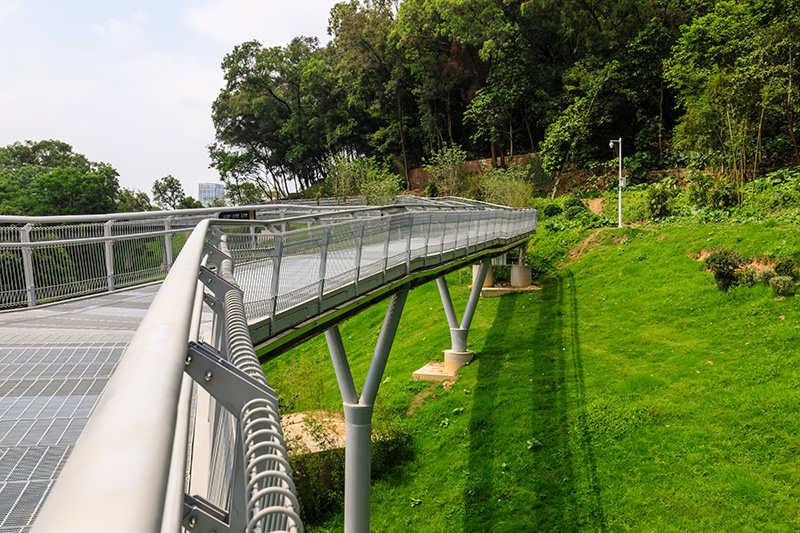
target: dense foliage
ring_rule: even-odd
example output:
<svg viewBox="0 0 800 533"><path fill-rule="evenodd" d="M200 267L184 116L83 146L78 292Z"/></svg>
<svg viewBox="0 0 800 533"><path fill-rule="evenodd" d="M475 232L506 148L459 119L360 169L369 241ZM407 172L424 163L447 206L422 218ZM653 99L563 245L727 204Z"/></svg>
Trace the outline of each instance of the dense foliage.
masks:
<svg viewBox="0 0 800 533"><path fill-rule="evenodd" d="M70 145L63 142L48 140L48 141L17 143L0 148L0 215L28 215L33 216L93 214L115 212L119 193L118 172L108 164L89 161L84 155L75 153Z"/></svg>
<svg viewBox="0 0 800 533"><path fill-rule="evenodd" d="M323 47L314 39L299 37L284 47L265 48L255 41L238 45L222 62L226 83L212 109L218 141L210 147L212 162L227 184L255 183L266 196L283 195L294 180L300 188L325 177L330 155L375 157L406 179L405 169L420 167L444 147L459 146L472 158L491 156L496 166L504 166L507 156L542 150L541 167L551 180L568 163L589 167L613 159L607 139L624 137L626 168L653 169L674 166L717 167L741 182L764 167L800 164L795 121L800 100L797 88L800 6L789 0L696 1L662 0L628 0L613 2L526 0L432 0L355 0L334 5L329 20L330 43Z"/></svg>

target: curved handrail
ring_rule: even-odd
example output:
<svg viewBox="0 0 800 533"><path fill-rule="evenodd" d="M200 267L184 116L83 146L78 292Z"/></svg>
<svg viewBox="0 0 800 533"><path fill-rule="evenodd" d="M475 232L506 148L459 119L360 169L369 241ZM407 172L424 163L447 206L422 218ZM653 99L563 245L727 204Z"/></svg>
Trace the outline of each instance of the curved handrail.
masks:
<svg viewBox="0 0 800 533"><path fill-rule="evenodd" d="M413 204L361 207L267 221L202 220L192 232L121 360L34 525L33 533L53 531L100 532L112 527L121 532L161 531L163 519L183 514L174 508L178 500L166 490L175 484L176 462L183 465L180 450L174 450L179 408L192 321L197 316L198 276L215 293L222 312L216 316L226 337L218 339L219 353L241 372L251 388L269 391L252 347L248 322L265 316L244 314L249 301L272 301L270 334L297 324L362 291L399 278L410 271L465 258L492 247L504 248L521 242L536 229L536 210L496 209L488 205L465 206ZM273 391L242 403L241 411L228 410L241 420L238 452L240 473L232 475L242 486L254 482L246 518L250 522L274 515L267 523L302 532L291 497L277 501L293 488L284 457L273 453L283 447ZM314 266L306 275L292 277L300 264ZM217 266L214 272L200 266L206 257ZM277 469L271 481L261 474L265 467ZM265 432L254 429L264 424L274 429ZM215 274L225 282L212 282ZM278 482L284 489L270 490ZM341 263L335 268L325 263Z"/></svg>

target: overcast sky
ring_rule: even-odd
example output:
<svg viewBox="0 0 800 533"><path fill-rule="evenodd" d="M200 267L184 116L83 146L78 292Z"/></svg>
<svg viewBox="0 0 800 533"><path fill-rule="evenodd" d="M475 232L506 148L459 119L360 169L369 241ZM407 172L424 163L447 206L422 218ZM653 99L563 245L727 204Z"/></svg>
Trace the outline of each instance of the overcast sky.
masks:
<svg viewBox="0 0 800 533"><path fill-rule="evenodd" d="M336 0L111 0L0 0L0 146L27 140L57 139L68 143L91 160L108 163L119 171L121 186L150 192L153 181L170 173L181 181L187 194L197 197L197 183L219 181L218 174L208 166L207 146L215 139L210 107L223 85L221 62L236 44L255 39L267 46L285 46L295 35L317 36L324 45L329 39L326 32L328 15Z"/></svg>

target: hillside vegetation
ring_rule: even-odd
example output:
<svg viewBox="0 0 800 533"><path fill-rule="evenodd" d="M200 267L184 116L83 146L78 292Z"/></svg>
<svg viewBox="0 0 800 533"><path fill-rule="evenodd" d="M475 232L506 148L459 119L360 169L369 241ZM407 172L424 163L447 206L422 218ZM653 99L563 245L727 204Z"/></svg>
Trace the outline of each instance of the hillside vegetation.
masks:
<svg viewBox="0 0 800 533"><path fill-rule="evenodd" d="M779 298L766 285L740 285L722 293L696 256L702 251L723 248L769 261L800 256L800 241L795 227L773 224L690 223L596 230L574 229L576 243L597 232L581 255L565 266L565 255L553 252L551 260L562 267L539 280L541 290L481 300L468 341L477 358L460 371L458 381L450 387L411 381L411 373L449 348L449 331L434 283L418 288L409 297L381 388L375 416L376 436L391 437L390 453L373 457L372 531L639 531L797 531L800 527L800 471L796 459L800 442L800 364L800 311L797 297ZM265 365L266 374L290 410L341 409L341 400L323 338L319 338ZM363 381L386 306L377 306L340 326L357 384ZM310 532L341 530L341 496L334 484L303 500ZM455 272L448 279L457 310L463 309L468 295L468 274Z"/></svg>

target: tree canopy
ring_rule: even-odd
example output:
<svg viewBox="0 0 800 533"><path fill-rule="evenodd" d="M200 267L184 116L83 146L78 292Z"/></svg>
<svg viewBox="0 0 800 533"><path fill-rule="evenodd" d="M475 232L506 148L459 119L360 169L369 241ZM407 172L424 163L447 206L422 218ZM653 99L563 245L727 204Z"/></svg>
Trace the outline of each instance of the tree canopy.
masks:
<svg viewBox="0 0 800 533"><path fill-rule="evenodd" d="M355 0L334 5L329 20L330 43L323 47L314 39L299 37L283 47L264 48L255 40L235 47L222 63L226 83L212 109L217 139L210 149L212 163L228 185L253 184L267 197L325 178L330 161L346 157L373 157L402 175L448 145L461 146L471 158L491 156L496 165L503 166L506 158L524 152L541 151L551 175L568 163L585 166L607 163L614 157L607 145L610 138L625 137L626 156L651 169L682 165L713 166L742 174L764 168L800 163L796 133L800 6L789 0L690 1L678 0L623 0L618 2L527 0L401 0Z"/></svg>
<svg viewBox="0 0 800 533"><path fill-rule="evenodd" d="M108 164L89 161L84 155L75 153L70 145L61 141L47 140L36 142L15 143L0 149L0 214L33 216L95 214L107 213L116 211L119 192L118 175L116 170Z"/></svg>

